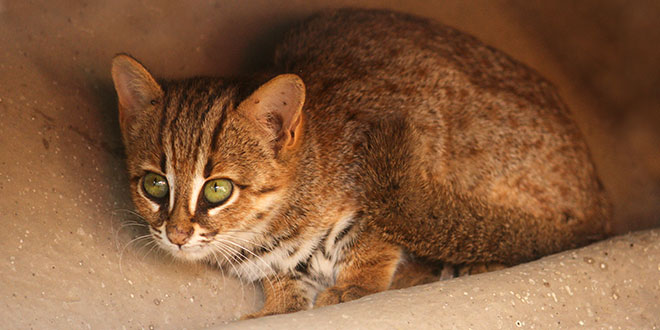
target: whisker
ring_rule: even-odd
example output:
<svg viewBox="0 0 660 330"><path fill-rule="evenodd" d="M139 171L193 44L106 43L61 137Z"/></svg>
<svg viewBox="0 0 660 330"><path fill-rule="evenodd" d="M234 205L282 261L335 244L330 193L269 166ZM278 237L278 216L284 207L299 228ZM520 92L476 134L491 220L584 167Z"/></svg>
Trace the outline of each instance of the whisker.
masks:
<svg viewBox="0 0 660 330"><path fill-rule="evenodd" d="M218 249L218 252L224 257L227 262L232 268L236 274L238 278L241 285L241 299L243 300L245 299L244 286L243 278L240 275L240 274L234 265L229 258L226 252L223 248L223 246L212 244L213 247ZM230 257L236 261L236 260L231 254ZM219 262L218 260L219 264L222 264ZM217 261L217 256L216 259Z"/></svg>
<svg viewBox="0 0 660 330"><path fill-rule="evenodd" d="M222 239L226 242L235 246L249 253L249 254L253 256L263 263L270 271L276 274L275 270L266 262L258 255L253 252L249 249L239 244L232 241L230 240L236 237L234 237L229 235L225 235L222 234L217 236L221 236L220 239ZM247 257L246 260L250 260ZM265 276L265 271L263 275Z"/></svg>
<svg viewBox="0 0 660 330"><path fill-rule="evenodd" d="M116 209L111 212L112 216L119 216L118 213L122 212L127 215L137 217L138 221L131 219L122 219L119 227L115 232L114 222L116 221L112 221L111 230L113 233L116 248L119 249L120 245L119 235L124 229L132 227L141 227L148 228L146 219L136 212L128 209Z"/></svg>
<svg viewBox="0 0 660 330"><path fill-rule="evenodd" d="M240 257L246 258L239 254L238 251L229 246L225 244L220 244L223 242L213 242L215 247L222 250L226 254L227 254L231 257L233 261L237 263L241 263ZM257 278L259 277L256 272L252 267L248 267L248 271L250 271L251 276ZM235 275L240 278L242 284L242 278L244 273L240 272L234 266ZM257 289L255 287L254 281L250 281L250 283L253 287L253 289ZM257 268L255 264L250 260L242 259L252 263Z"/></svg>
<svg viewBox="0 0 660 330"><path fill-rule="evenodd" d="M246 233L256 235L262 235L265 233L261 232L248 230L238 229L225 229L224 228L223 233Z"/></svg>
<svg viewBox="0 0 660 330"><path fill-rule="evenodd" d="M239 264L243 261L240 259L240 255L237 250L233 249L233 248L221 243L225 243L224 242L214 241L210 243L215 247L216 247L226 253L236 264ZM243 275L241 274L243 273L239 272L235 267L234 270L237 276L240 277ZM252 272L253 277L257 273Z"/></svg>
<svg viewBox="0 0 660 330"><path fill-rule="evenodd" d="M269 264L259 256L254 253L250 250L236 243L226 239L220 238L225 242L233 245L241 249L246 251L255 257L273 273L273 276L279 285L281 281L277 272L273 269L271 265ZM266 281L268 281L270 288L276 293L277 291L274 286L272 281L270 278L262 268L257 266L257 264L246 256L244 260L250 263L261 272L261 274ZM231 249L237 254L239 252L233 249ZM225 246L229 249L231 247Z"/></svg>
<svg viewBox="0 0 660 330"><path fill-rule="evenodd" d="M151 234L145 234L147 235L142 235L132 239L126 244L124 246L121 250L119 254L119 262L120 274L124 275L122 264L123 264L123 257L124 253L128 246L141 240L149 239L151 236Z"/></svg>
<svg viewBox="0 0 660 330"><path fill-rule="evenodd" d="M254 241L243 238L238 237L231 235L219 234L230 238L242 241L263 249L270 252L271 247L258 243L254 242Z"/></svg>
<svg viewBox="0 0 660 330"><path fill-rule="evenodd" d="M118 228L121 229L129 227L141 227L148 228L148 225L141 223L130 221L126 221Z"/></svg>
<svg viewBox="0 0 660 330"><path fill-rule="evenodd" d="M218 236L224 237L230 243L241 248L249 253L256 258L263 264L273 273L272 280L270 276L266 275L262 269L262 273L269 285L273 290L274 293L278 294L278 296L274 298L281 301L283 297L279 295L279 291L275 290L273 283L273 279L278 285L281 285L281 278L278 272L275 271L271 266L271 265L258 255L257 255L250 250L230 240L235 239L243 241L254 246L260 247L269 252L271 251L272 247L267 247L263 245L232 235L224 233ZM253 261L246 257L247 260L256 266L256 265Z"/></svg>
<svg viewBox="0 0 660 330"><path fill-rule="evenodd" d="M113 215L116 215L117 212L124 212L137 217L141 219L142 220L146 221L147 220L138 213L132 210L128 209L116 209L112 211L111 211Z"/></svg>
<svg viewBox="0 0 660 330"><path fill-rule="evenodd" d="M215 259L215 264L211 257L212 256L209 256L207 262L212 266L216 266L213 268L216 268L220 270L222 275L223 281L223 285L222 283L223 288L226 288L226 279L227 275L225 274L223 265L222 264L218 258L216 254L216 251L212 248L210 249L213 259ZM207 273L209 270L209 268L206 268ZM242 282L241 285L242 287Z"/></svg>
<svg viewBox="0 0 660 330"><path fill-rule="evenodd" d="M151 246L147 252L143 255L141 260L143 263L145 259L151 252L155 251L154 250L158 245L158 244L155 240L151 240L151 241L144 245L144 248Z"/></svg>

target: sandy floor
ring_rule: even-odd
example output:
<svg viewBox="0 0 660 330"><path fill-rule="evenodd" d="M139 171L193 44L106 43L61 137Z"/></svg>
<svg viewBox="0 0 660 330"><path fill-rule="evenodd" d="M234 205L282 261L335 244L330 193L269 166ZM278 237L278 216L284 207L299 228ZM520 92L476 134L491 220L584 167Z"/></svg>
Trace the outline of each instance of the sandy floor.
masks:
<svg viewBox="0 0 660 330"><path fill-rule="evenodd" d="M354 5L372 6L377 1L204 1L192 6L174 1L0 1L0 270L3 325L21 328L121 328L196 328L221 324L260 306L260 290L223 275L221 271L204 265L180 264L160 254L140 235L144 233L129 201L116 117L116 103L109 75L109 61L116 52L130 52L162 77L245 74L264 64L276 39L293 22L321 8ZM655 1L637 1L632 7L621 1L555 1L532 5L526 1L438 1L386 1L386 7L432 17L473 34L530 65L556 83L587 138L604 181L615 202L617 232L660 226L660 96L657 91L660 81L660 5ZM499 276L486 277L493 281L503 281Z"/></svg>
<svg viewBox="0 0 660 330"><path fill-rule="evenodd" d="M660 325L660 268L660 230L656 230L621 236L583 248L554 255L501 271L428 284L405 290L393 290L366 297L362 299L317 310L311 310L291 315L282 315L229 324L226 329L309 329L312 323L315 330L349 329L536 329L564 328L609 329L657 329Z"/></svg>

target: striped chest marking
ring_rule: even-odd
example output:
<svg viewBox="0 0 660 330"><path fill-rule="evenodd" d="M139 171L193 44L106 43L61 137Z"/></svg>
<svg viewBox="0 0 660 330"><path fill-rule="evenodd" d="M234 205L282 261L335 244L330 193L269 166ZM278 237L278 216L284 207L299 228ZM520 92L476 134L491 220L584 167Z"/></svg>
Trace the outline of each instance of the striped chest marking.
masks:
<svg viewBox="0 0 660 330"><path fill-rule="evenodd" d="M325 230L314 229L315 233L301 233L296 236L283 239L275 244L274 248L261 251L244 252L244 259L238 264L230 267L236 275L251 281L257 280L267 277L277 277L280 273L288 274L296 278L300 278L303 282L317 290L333 285L340 270L344 259L344 252L351 244L357 233L356 219L352 213L343 216L331 227Z"/></svg>

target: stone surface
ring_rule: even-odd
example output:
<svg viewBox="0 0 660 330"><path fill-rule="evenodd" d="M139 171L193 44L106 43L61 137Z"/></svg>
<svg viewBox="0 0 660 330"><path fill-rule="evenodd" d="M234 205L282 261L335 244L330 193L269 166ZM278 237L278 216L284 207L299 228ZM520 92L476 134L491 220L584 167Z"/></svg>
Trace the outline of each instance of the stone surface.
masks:
<svg viewBox="0 0 660 330"><path fill-rule="evenodd" d="M351 302L303 312L232 323L223 329L308 329L311 323L317 329L500 329L596 328L629 329L635 328L656 329L660 327L660 229L621 236L580 249L568 251L525 264L499 271L454 279L402 290L384 292Z"/></svg>

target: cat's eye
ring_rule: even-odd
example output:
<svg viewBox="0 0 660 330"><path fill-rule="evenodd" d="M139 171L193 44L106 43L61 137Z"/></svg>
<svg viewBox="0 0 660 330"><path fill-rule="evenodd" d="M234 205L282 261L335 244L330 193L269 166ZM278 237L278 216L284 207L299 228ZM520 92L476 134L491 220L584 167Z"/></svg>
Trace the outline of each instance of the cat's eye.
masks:
<svg viewBox="0 0 660 330"><path fill-rule="evenodd" d="M231 181L226 179L215 179L207 182L204 187L203 191L204 197L209 203L214 204L218 204L227 200L231 196L233 189L233 185Z"/></svg>
<svg viewBox="0 0 660 330"><path fill-rule="evenodd" d="M149 196L156 198L163 198L168 194L169 188L167 181L164 177L158 174L150 172L144 176L143 185L144 189Z"/></svg>

